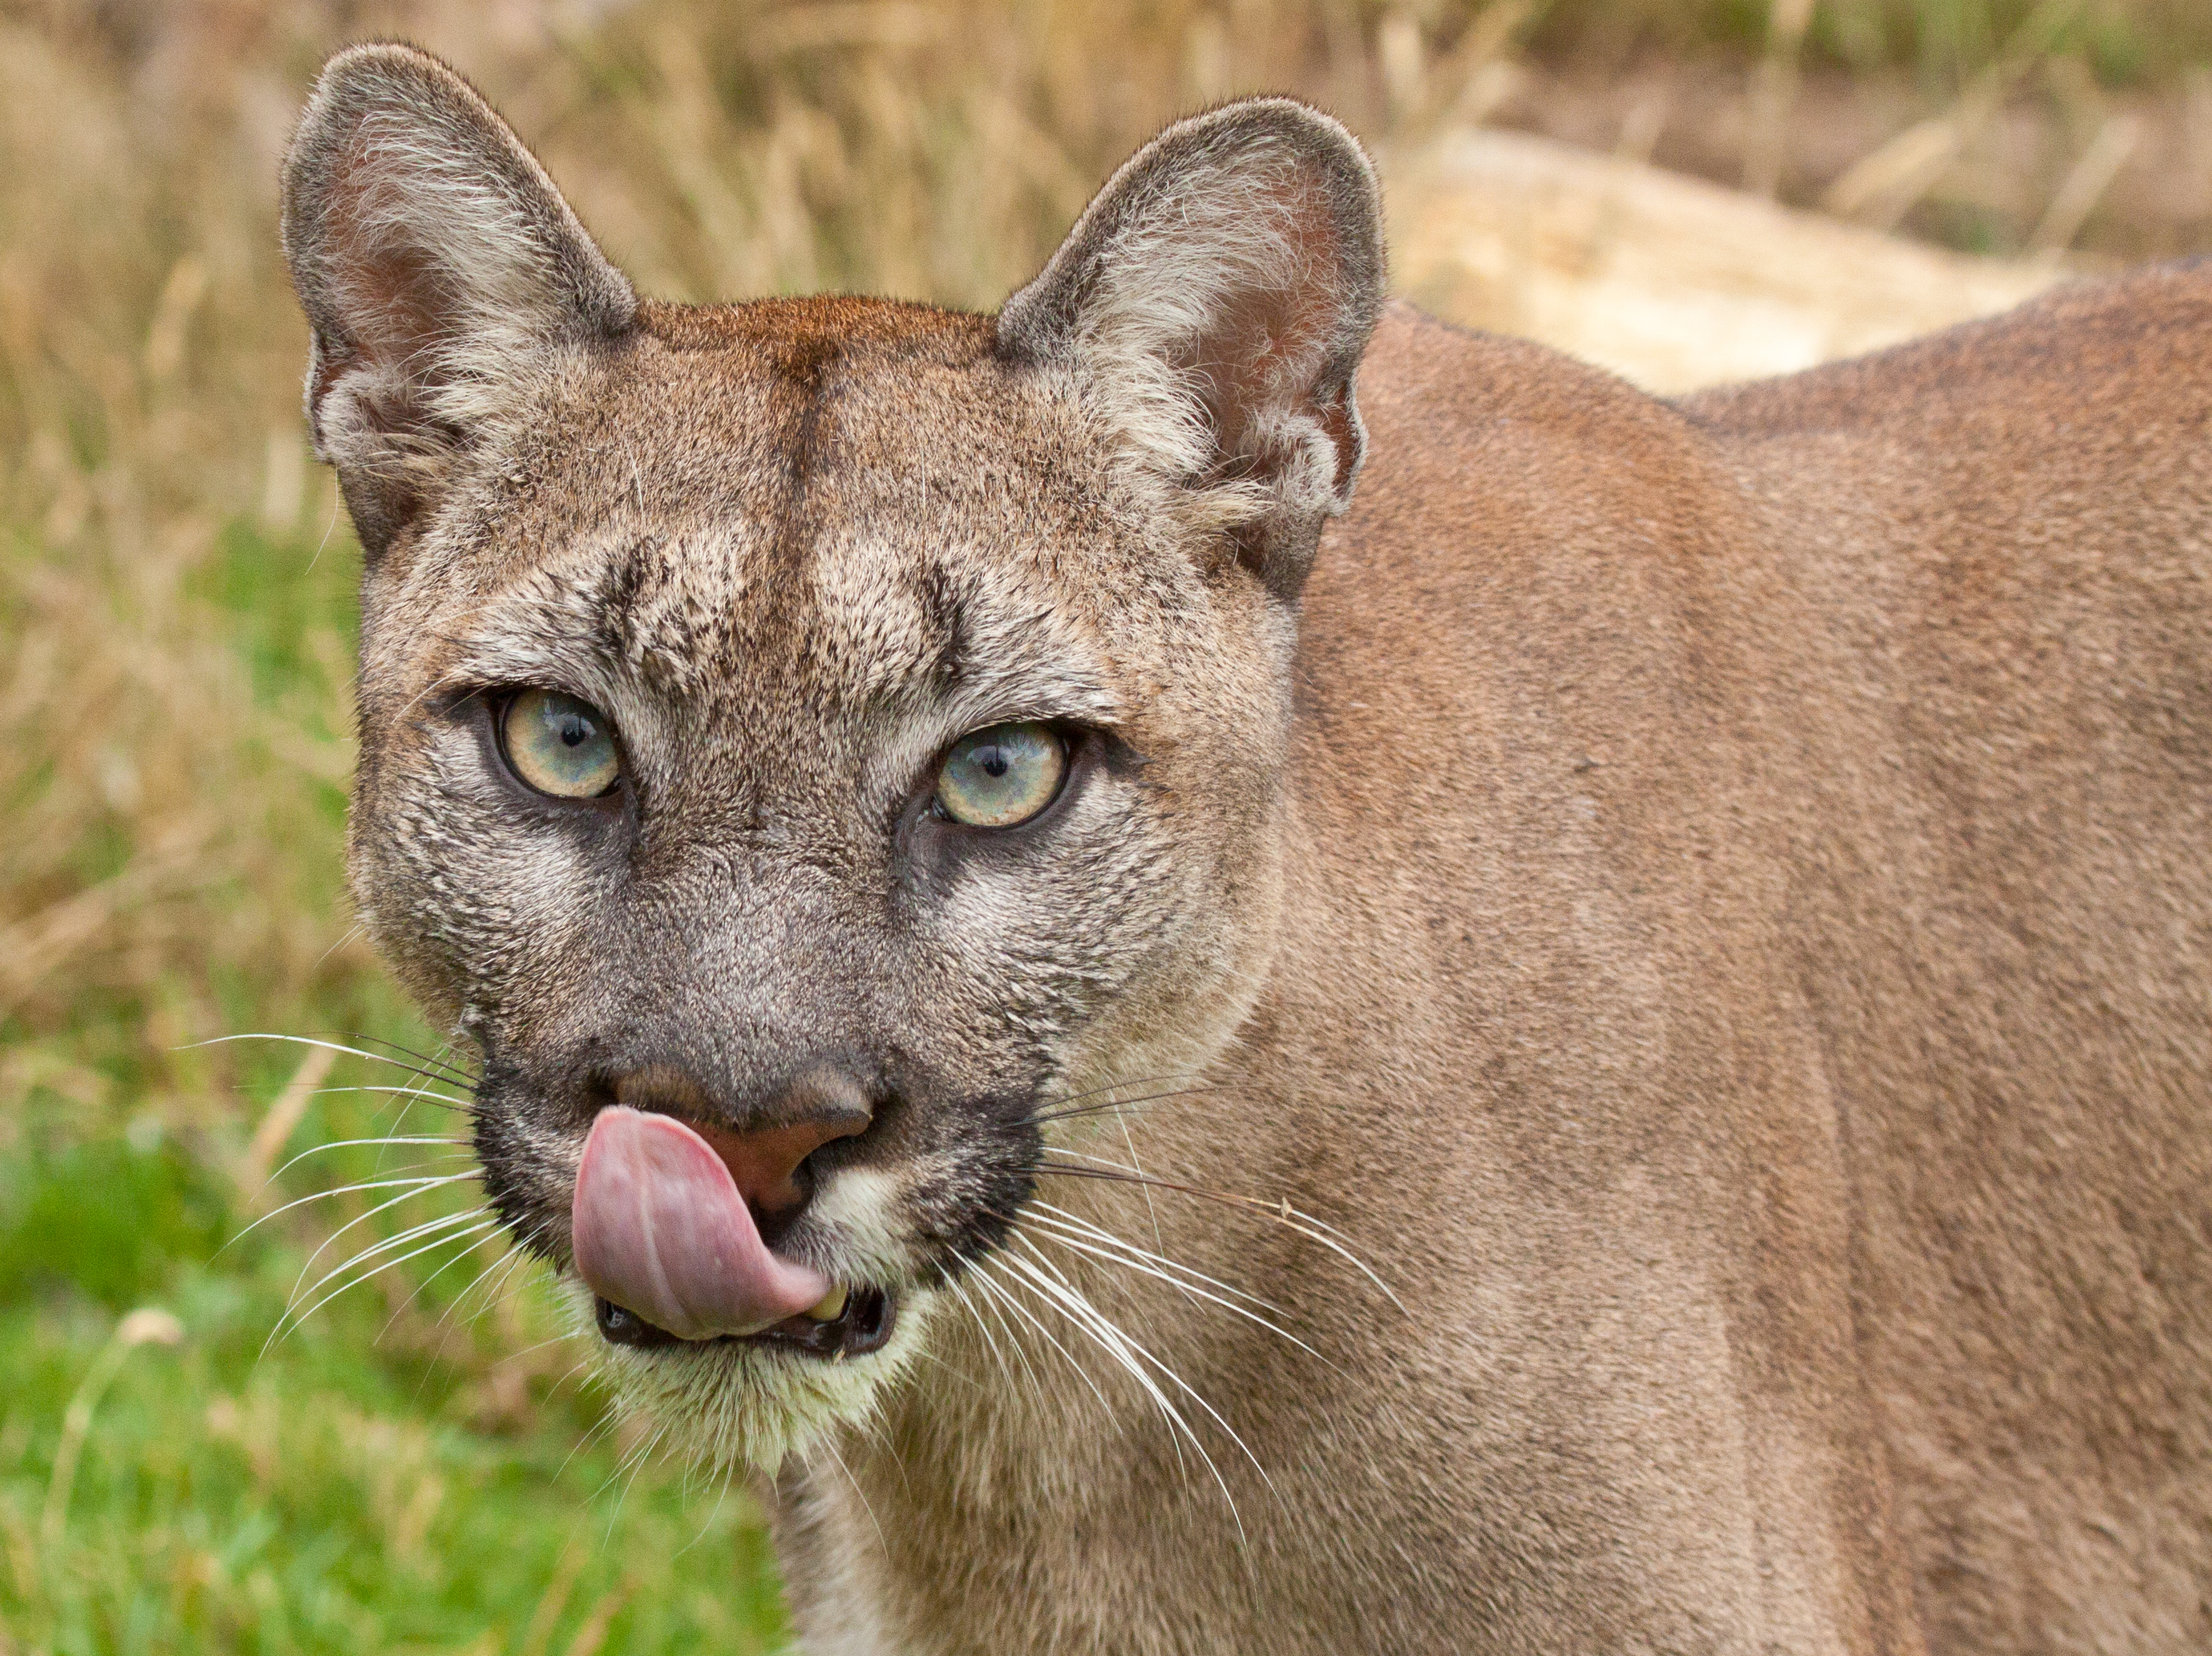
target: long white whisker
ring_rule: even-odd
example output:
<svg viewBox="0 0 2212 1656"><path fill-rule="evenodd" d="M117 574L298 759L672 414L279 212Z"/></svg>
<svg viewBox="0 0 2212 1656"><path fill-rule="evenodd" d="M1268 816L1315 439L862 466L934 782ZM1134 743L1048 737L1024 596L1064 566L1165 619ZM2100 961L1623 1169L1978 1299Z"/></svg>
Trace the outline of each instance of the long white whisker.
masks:
<svg viewBox="0 0 2212 1656"><path fill-rule="evenodd" d="M1401 1300L1376 1272L1335 1238L1343 1235L1317 1219L1291 1206L1286 1199L1271 1202L1255 1197L1199 1189L1142 1174L1140 1171L1111 1160L1054 1146L1047 1146L1046 1154L1073 1157L1158 1188L1217 1202L1267 1216L1337 1254L1369 1280L1402 1313L1411 1315ZM1062 1167L1058 1170L1065 1176L1084 1174L1087 1170ZM1105 1172L1090 1172L1090 1178L1108 1177ZM1043 1171L1053 1171L1052 1164L1046 1164Z"/></svg>
<svg viewBox="0 0 2212 1656"><path fill-rule="evenodd" d="M1177 1373L1110 1320L1037 1248L1034 1240L1025 1233L1018 1230L1012 1234L1037 1263L1044 1267L1060 1286L1116 1335L1213 1420L1250 1461L1272 1491L1272 1481L1265 1469L1239 1436L1205 1398L1184 1381Z"/></svg>
<svg viewBox="0 0 2212 1656"><path fill-rule="evenodd" d="M983 1336L1003 1379L1010 1391L1015 1390L1015 1383L1005 1355L977 1306L967 1293L966 1284L955 1279L948 1284L951 1291Z"/></svg>
<svg viewBox="0 0 2212 1656"><path fill-rule="evenodd" d="M1279 1336L1326 1365L1328 1361L1307 1343L1269 1319L1226 1298L1185 1282L1126 1253L1114 1251L1067 1233L1062 1228L1050 1227L1033 1233L1038 1238L1164 1282L1186 1294L1215 1304ZM1050 1221L1039 1215L1032 1217L1039 1227L1050 1227Z"/></svg>
<svg viewBox="0 0 2212 1656"><path fill-rule="evenodd" d="M272 1183L294 1166L314 1155L335 1149L369 1146L398 1145L423 1146L443 1145L465 1151L470 1149L469 1141L441 1135L414 1135L403 1137L379 1136L327 1142L310 1148L290 1159L271 1173L268 1182Z"/></svg>
<svg viewBox="0 0 2212 1656"><path fill-rule="evenodd" d="M394 1095L424 1098L444 1104L457 1110L472 1112L477 1107L474 1100L441 1093L432 1092L419 1085L400 1086L369 1084L353 1085L316 1088L310 1097L359 1093Z"/></svg>
<svg viewBox="0 0 2212 1656"><path fill-rule="evenodd" d="M313 1038L270 1032L252 1032L222 1036L189 1044L180 1050L190 1050L203 1047L257 1039L318 1047L343 1055L353 1056L398 1068L411 1075L421 1075L422 1068L391 1056ZM465 1085L470 1084L465 1076L445 1075L441 1077ZM433 1065L443 1071L442 1065Z"/></svg>
<svg viewBox="0 0 2212 1656"><path fill-rule="evenodd" d="M984 1302L999 1322L1030 1380L1033 1395L1042 1399L1045 1393L1041 1377L1030 1363L1018 1330L1007 1319L1009 1312L1019 1315L1048 1341L1053 1340L1049 1331L982 1269L987 1261L977 1259L976 1286L984 1297ZM1104 1407L1107 1400L1062 1347L1060 1353L1093 1390Z"/></svg>
<svg viewBox="0 0 2212 1656"><path fill-rule="evenodd" d="M1127 1251L1163 1269L1180 1273L1259 1308L1283 1316L1289 1314L1278 1306L1166 1256L1146 1251L1101 1227L1054 1204L1034 1199L1028 1205L1025 1215L1035 1221L1076 1231L1095 1242Z"/></svg>
<svg viewBox="0 0 2212 1656"><path fill-rule="evenodd" d="M483 1242L487 1233L478 1232L471 1240L470 1246L463 1249L422 1279L392 1312L377 1337L380 1342L399 1318L429 1288L438 1278L462 1260L470 1257ZM454 1330L442 1314L439 1320L441 1333L436 1355L442 1358L447 1341ZM464 1294L494 1268L495 1264L484 1266L462 1291Z"/></svg>
<svg viewBox="0 0 2212 1656"><path fill-rule="evenodd" d="M1187 1438L1218 1483L1222 1482L1220 1473L1170 1398L1157 1385L1120 1335L1120 1330L1085 1299L1028 1263L1002 1253L1000 1257L1017 1274L1017 1281L1057 1312L1134 1379L1171 1428L1168 1437L1183 1476L1187 1480L1189 1472L1184 1460L1183 1442ZM1234 1502L1224 1486L1224 1493L1234 1513Z"/></svg>
<svg viewBox="0 0 2212 1656"><path fill-rule="evenodd" d="M1048 1302L1133 1374L1175 1428L1169 1434L1169 1442L1176 1456L1179 1474L1188 1482L1189 1470L1183 1447L1183 1438L1192 1436L1189 1428L1170 1400L1152 1384L1148 1373L1130 1353L1134 1342L1127 1340L1120 1329L1072 1285L1056 1266L1039 1254L1038 1261L1066 1293L1073 1297L1073 1306L1048 1298ZM1219 1482L1220 1473L1194 1436L1192 1440L1209 1472ZM1026 1270L1029 1277L1037 1276L1033 1265ZM1096 1328L1086 1325L1085 1318L1095 1319ZM1109 1406L1109 1419L1119 1421ZM1009 1260L1009 1264L1022 1265L1024 1262Z"/></svg>
<svg viewBox="0 0 2212 1656"><path fill-rule="evenodd" d="M480 1208L471 1208L459 1212L438 1215L411 1226L390 1237L380 1239L341 1260L301 1292L297 1282L293 1303L316 1296L325 1286L349 1270L410 1244L419 1238L471 1221L495 1221L495 1217ZM301 1279L303 1282L308 1272L303 1269Z"/></svg>
<svg viewBox="0 0 2212 1656"><path fill-rule="evenodd" d="M1076 1326L1111 1354L1142 1385L1173 1426L1179 1428L1206 1465L1229 1505L1242 1544L1246 1536L1233 1496L1220 1470L1189 1425L1145 1368L1146 1362L1206 1412L1246 1456L1272 1489L1272 1482L1249 1449L1210 1404L1161 1361L1109 1318L1053 1269L1018 1232L1015 1235L1045 1268L1005 1252L1000 1255L1059 1307L1068 1313Z"/></svg>
<svg viewBox="0 0 2212 1656"><path fill-rule="evenodd" d="M532 1257L525 1248L511 1240L507 1256L471 1285L441 1317L442 1321L459 1313L470 1294L483 1288L482 1302L466 1314L466 1320L473 1324L504 1302L508 1288L514 1285L519 1269Z"/></svg>
<svg viewBox="0 0 2212 1656"><path fill-rule="evenodd" d="M495 1216L483 1219L473 1229L435 1236L420 1247L382 1262L372 1269L343 1282L319 1299L305 1311L290 1316L289 1330L295 1330L337 1296L425 1252L489 1232L500 1223ZM342 1271L358 1263L357 1259L348 1261ZM459 1220L471 1215L453 1215Z"/></svg>
<svg viewBox="0 0 2212 1656"><path fill-rule="evenodd" d="M415 1072L415 1078L409 1087L401 1090L410 1094L401 1105L392 1129L396 1133L404 1126L415 1102L419 1099L442 1096L431 1094L428 1090L431 1069L436 1069L442 1079L444 1073L441 1059L445 1048L441 1047L438 1056L433 1058L429 1065ZM473 1105L461 1105L463 1112L473 1117L477 1112Z"/></svg>
<svg viewBox="0 0 2212 1656"><path fill-rule="evenodd" d="M1000 1303L1035 1329L1039 1336L1050 1344L1097 1398L1110 1424L1118 1424L1110 1403L1085 1368L1032 1312L1013 1296L1009 1287L1000 1284L985 1270L988 1262L980 1258L973 1262L978 1269L978 1284L989 1294L994 1305ZM1015 1337L1012 1330L1008 1330L1010 1339Z"/></svg>
<svg viewBox="0 0 2212 1656"><path fill-rule="evenodd" d="M428 1193L432 1190L479 1179L481 1173L473 1170L465 1172L383 1182L372 1188L389 1188L392 1185L405 1185L399 1195L384 1201L329 1233L303 1263L295 1284L295 1292L313 1269L317 1261L349 1232L391 1209Z"/></svg>
<svg viewBox="0 0 2212 1656"><path fill-rule="evenodd" d="M428 1188L461 1182L481 1176L477 1171L462 1173L368 1181L317 1192L295 1199L258 1217L223 1245L226 1248L240 1240L258 1228L300 1206L347 1194L406 1186L410 1192L371 1209L334 1233L331 1240L380 1211Z"/></svg>
<svg viewBox="0 0 2212 1656"><path fill-rule="evenodd" d="M489 1218L480 1207L432 1218L352 1254L331 1269L303 1293L299 1285L304 1282L315 1260L337 1238L333 1235L311 1257L295 1283L290 1302L296 1306L301 1300L313 1298L324 1286L348 1270L412 1242L418 1238L470 1220Z"/></svg>

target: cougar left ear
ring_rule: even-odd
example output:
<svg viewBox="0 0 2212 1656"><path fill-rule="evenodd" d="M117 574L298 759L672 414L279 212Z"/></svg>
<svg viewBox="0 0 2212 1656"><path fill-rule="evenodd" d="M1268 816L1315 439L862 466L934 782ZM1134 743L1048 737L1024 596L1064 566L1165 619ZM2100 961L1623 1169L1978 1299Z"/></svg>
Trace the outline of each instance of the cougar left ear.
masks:
<svg viewBox="0 0 2212 1656"><path fill-rule="evenodd" d="M353 47L333 57L319 76L283 165L282 215L283 248L313 332L306 402L319 454L334 465L371 564L447 484L456 460L529 381L567 351L618 336L631 326L638 302L628 280L604 258L538 162L481 97L443 63L410 46L388 44Z"/></svg>
<svg viewBox="0 0 2212 1656"><path fill-rule="evenodd" d="M1000 351L1014 360L1067 366L1132 460L1174 494L1164 503L1228 531L1273 594L1288 600L1303 583L1324 520L1348 506L1366 442L1354 395L1355 373L1382 302L1383 258L1379 196L1372 169L1354 137L1336 120L1293 100L1262 97L1231 105L1170 127L1113 175L1041 274L1006 301L995 323Z"/></svg>

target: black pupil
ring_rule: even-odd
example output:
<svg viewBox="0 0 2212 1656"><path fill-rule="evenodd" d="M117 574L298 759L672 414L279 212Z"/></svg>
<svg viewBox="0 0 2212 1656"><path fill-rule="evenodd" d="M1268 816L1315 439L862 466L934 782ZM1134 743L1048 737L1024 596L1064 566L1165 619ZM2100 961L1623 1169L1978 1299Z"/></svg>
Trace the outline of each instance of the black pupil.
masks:
<svg viewBox="0 0 2212 1656"><path fill-rule="evenodd" d="M559 738L565 746L574 748L588 740L594 733L590 721L578 715L569 714L562 716L558 728Z"/></svg>
<svg viewBox="0 0 2212 1656"><path fill-rule="evenodd" d="M994 744L979 749L975 761L984 772L994 779L1001 778L1006 775L1011 767L1006 750L1001 746Z"/></svg>

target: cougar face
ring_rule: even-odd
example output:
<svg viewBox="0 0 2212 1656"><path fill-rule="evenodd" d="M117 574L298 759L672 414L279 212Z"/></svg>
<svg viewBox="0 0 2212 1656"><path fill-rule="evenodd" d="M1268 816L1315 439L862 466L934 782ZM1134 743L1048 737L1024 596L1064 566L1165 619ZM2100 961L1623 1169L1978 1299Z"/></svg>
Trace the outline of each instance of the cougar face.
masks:
<svg viewBox="0 0 2212 1656"><path fill-rule="evenodd" d="M401 48L343 56L318 87L286 173L287 247L317 335L308 408L368 549L352 886L373 935L417 994L481 1052L478 1142L490 1199L515 1236L572 1275L632 1395L703 1425L709 1452L771 1464L830 1416L853 1414L915 1348L934 1300L1027 1202L1046 1135L1082 1135L1084 1102L1169 1083L1211 1058L1242 1019L1273 936L1292 594L1322 519L1346 498L1359 447L1349 374L1373 309L1372 198L1363 161L1333 123L1283 103L1188 133L1088 219L1059 263L995 320L873 301L776 301L695 311L637 302L498 119L448 70ZM1194 204L1231 204L1296 253L1179 298L1190 314L1165 338L1138 286L1174 279L1172 255L1126 275L1111 254Z"/></svg>

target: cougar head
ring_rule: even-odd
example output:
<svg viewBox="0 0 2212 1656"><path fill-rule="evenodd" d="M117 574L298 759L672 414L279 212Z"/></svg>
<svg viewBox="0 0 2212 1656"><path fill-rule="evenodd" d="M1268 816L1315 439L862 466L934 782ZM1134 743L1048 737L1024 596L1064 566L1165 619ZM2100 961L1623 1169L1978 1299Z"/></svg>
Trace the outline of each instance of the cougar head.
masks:
<svg viewBox="0 0 2212 1656"><path fill-rule="evenodd" d="M1333 119L1279 98L1235 104L1170 128L1116 174L1042 272L989 318L880 301L812 298L690 309L639 300L503 122L458 76L416 50L376 45L332 59L307 106L283 172L284 248L313 332L307 411L365 547L358 775L349 869L361 916L413 992L481 1055L477 1142L495 1210L590 1306L619 1387L712 1456L772 1464L836 1417L854 1417L924 1340L934 1306L1019 1214L1060 1117L1105 1090L1202 1068L1231 1038L1267 967L1279 921L1295 602L1324 521L1346 505L1364 444L1352 378L1380 301L1378 204L1367 161Z"/></svg>

